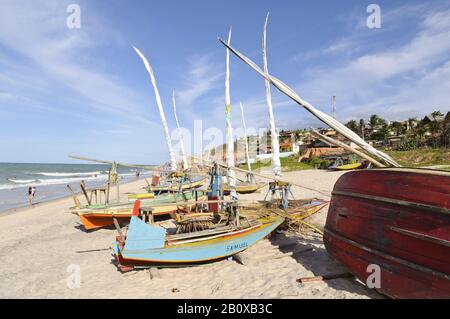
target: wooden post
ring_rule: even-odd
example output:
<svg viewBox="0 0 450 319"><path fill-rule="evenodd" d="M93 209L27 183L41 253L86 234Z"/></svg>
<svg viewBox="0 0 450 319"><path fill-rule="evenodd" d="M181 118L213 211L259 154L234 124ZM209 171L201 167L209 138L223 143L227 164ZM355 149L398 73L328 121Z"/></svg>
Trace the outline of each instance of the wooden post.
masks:
<svg viewBox="0 0 450 319"><path fill-rule="evenodd" d="M80 184L80 187L88 203L88 205L91 205L91 200L90 200L86 191L85 184L83 180L82 180Z"/></svg>
<svg viewBox="0 0 450 319"><path fill-rule="evenodd" d="M81 204L77 196L70 186L71 185L67 185L68 188L72 194L72 195L76 208L80 208L81 206Z"/></svg>
<svg viewBox="0 0 450 319"><path fill-rule="evenodd" d="M123 234L119 224L116 218L114 216L113 218L113 222L115 227L118 232L122 242L125 242L125 238Z"/></svg>
<svg viewBox="0 0 450 319"><path fill-rule="evenodd" d="M119 185L120 183L118 179L116 187L117 193L117 203L120 203L120 194Z"/></svg>
<svg viewBox="0 0 450 319"><path fill-rule="evenodd" d="M105 204L107 204L108 206L109 202L110 189L111 179L111 171L109 171L108 174L107 191L106 193Z"/></svg>
<svg viewBox="0 0 450 319"><path fill-rule="evenodd" d="M350 273L338 273L336 274L329 274L321 276L309 277L305 277L297 279L297 282L301 283L312 282L322 281L335 279L342 278L351 278L354 276Z"/></svg>

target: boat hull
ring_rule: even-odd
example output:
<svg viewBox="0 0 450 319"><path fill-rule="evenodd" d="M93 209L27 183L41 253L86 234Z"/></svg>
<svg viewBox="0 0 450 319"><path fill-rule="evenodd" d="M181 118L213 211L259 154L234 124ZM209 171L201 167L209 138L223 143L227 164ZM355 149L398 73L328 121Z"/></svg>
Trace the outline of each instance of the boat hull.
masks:
<svg viewBox="0 0 450 319"><path fill-rule="evenodd" d="M265 183L252 184L244 182L245 183L237 183L236 188L236 192L240 194L248 194L253 193L260 189L266 185ZM230 191L229 184L228 183L224 183L223 188L224 194L227 195L231 192Z"/></svg>
<svg viewBox="0 0 450 319"><path fill-rule="evenodd" d="M80 220L86 230L90 230L114 225L113 219L116 218L120 224L126 223L130 220L132 213L132 207L123 209L114 209L110 211L104 210L96 212L96 211L88 213L79 214ZM181 206L171 205L169 206L157 206L151 207L154 209L152 213L155 216L167 215L177 211Z"/></svg>
<svg viewBox="0 0 450 319"><path fill-rule="evenodd" d="M362 163L351 163L353 164L348 164L335 167L335 170L347 170L360 169L362 165Z"/></svg>
<svg viewBox="0 0 450 319"><path fill-rule="evenodd" d="M191 265L212 261L228 257L236 254L248 248L264 237L268 235L280 225L285 220L277 215L269 222L253 227L247 229L243 229L207 239L191 242L166 243L164 247L159 248L136 250L127 250L118 240L115 245L116 255L121 270L128 270L129 268L150 267L154 266L161 267L167 266L169 267Z"/></svg>
<svg viewBox="0 0 450 319"><path fill-rule="evenodd" d="M90 230L114 225L113 224L113 218L117 219L119 223L129 222L132 213L133 205L132 203L120 206L112 206L108 208L98 209L88 209L79 211L78 213L81 222L86 230ZM174 203L175 199L173 195L162 195L161 198L156 197L154 200L146 200L144 207L150 207L153 209L152 214L155 216L168 215L184 208L183 203L184 200L190 200L195 198L192 194L188 194L185 196L181 195L177 195L176 199L180 202L178 205ZM206 196L202 194L196 200L206 200ZM188 212L193 205L191 204L186 209Z"/></svg>
<svg viewBox="0 0 450 319"><path fill-rule="evenodd" d="M358 278L365 283L374 270L368 265L378 265L380 270L380 284L377 288L380 292L394 298L450 298L450 173L413 169L376 169L350 172L342 176L336 183L330 205L324 235L324 242L329 254L344 265Z"/></svg>
<svg viewBox="0 0 450 319"><path fill-rule="evenodd" d="M172 185L172 184L168 185L150 186L149 186L145 189L149 192L157 193L157 194L161 193L170 192L175 192L180 190L180 186L176 184ZM198 188L208 181L208 177L204 177L196 179L195 180L182 183L181 188L181 190L186 190Z"/></svg>

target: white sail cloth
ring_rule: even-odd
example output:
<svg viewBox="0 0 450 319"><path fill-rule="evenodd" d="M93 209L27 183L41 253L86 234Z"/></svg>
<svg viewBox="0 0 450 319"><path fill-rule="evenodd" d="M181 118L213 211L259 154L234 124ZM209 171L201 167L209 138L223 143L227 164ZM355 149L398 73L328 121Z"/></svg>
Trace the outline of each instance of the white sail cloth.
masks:
<svg viewBox="0 0 450 319"><path fill-rule="evenodd" d="M228 167L233 168L235 164L234 157L234 148L233 133L231 123L231 110L230 87L230 63L229 50L227 50L226 55L226 65L225 88L225 93L226 115L226 138L227 142L226 153L227 151L226 162ZM236 186L236 182L235 173L233 169L228 169L227 174L230 191L230 197L233 199L237 199ZM232 31L230 27L228 38L228 44L232 43L231 42L231 33Z"/></svg>
<svg viewBox="0 0 450 319"><path fill-rule="evenodd" d="M268 106L269 120L271 136L272 165L273 172L276 177L281 177L282 175L281 164L279 150L279 143L278 132L276 131L275 122L273 111L272 101L270 87L270 81L265 77L265 85L266 101ZM265 22L263 31L262 48L264 69L264 73L268 76L267 52L266 47L266 31L268 22L269 14L267 14Z"/></svg>
<svg viewBox="0 0 450 319"><path fill-rule="evenodd" d="M176 97L175 90L173 90L172 98L173 106L173 111L175 119L178 132L179 140L180 144L180 148L182 157L183 167L184 170L188 169L188 163L184 147L183 135L182 134L179 123L176 108Z"/></svg>
<svg viewBox="0 0 450 319"><path fill-rule="evenodd" d="M151 66L147 58L142 54L140 50L135 47L133 47L136 52L143 62L146 68L146 69L150 76L154 91L159 112L163 128L167 146L168 147L170 164L170 168L173 172L177 170L177 165L174 151L172 145L168 127L158 89L156 84L156 80Z"/></svg>
<svg viewBox="0 0 450 319"><path fill-rule="evenodd" d="M369 153L379 158L385 162L395 167L401 167L398 163L387 154L374 148L366 142L355 133L344 125L330 116L317 109L307 102L302 99L295 91L280 80L264 72L250 59L219 38L219 41L238 57L247 64L252 67L255 71L268 80L279 90L322 121L354 143Z"/></svg>

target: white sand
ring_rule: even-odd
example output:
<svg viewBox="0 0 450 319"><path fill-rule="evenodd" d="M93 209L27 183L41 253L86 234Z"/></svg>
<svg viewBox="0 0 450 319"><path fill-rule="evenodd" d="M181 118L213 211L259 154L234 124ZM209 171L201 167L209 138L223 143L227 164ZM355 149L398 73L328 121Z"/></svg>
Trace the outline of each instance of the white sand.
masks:
<svg viewBox="0 0 450 319"><path fill-rule="evenodd" d="M5 298L224 298L381 298L379 294L350 279L339 279L301 285L295 281L301 277L320 275L342 271L341 267L328 256L320 237L312 236L305 238L292 235L288 236L278 232L256 244L245 252L248 264L244 266L232 260L225 260L201 266L158 270L159 277L151 279L148 269L121 274L112 262L114 258L110 249L117 233L112 229L102 229L88 233L80 226L78 217L64 212L73 205L72 197L62 199L40 204L32 208L20 209L12 213L0 213L0 223L2 231L0 246L0 297ZM285 178L294 182L330 193L335 182L342 173L313 170L286 173ZM81 284L79 288L72 289L67 286L71 279L70 265L80 266ZM142 180L121 186L122 197L127 192L136 191L145 184ZM294 193L297 198L322 197L311 191L295 188ZM326 217L326 209L308 220L323 228ZM260 193L241 197L250 199L262 199L268 188L264 188ZM290 254L312 246L313 250L294 257ZM298 245L283 247L278 247L293 242Z"/></svg>

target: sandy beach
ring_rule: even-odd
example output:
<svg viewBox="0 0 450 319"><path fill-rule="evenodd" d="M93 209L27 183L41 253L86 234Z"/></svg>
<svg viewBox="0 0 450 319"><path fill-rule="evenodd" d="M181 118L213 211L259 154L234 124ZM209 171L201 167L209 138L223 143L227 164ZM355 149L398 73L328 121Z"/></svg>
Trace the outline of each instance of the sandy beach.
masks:
<svg viewBox="0 0 450 319"><path fill-rule="evenodd" d="M114 258L111 247L116 235L115 229L102 229L91 232L84 231L77 216L66 212L73 204L72 198L69 197L40 204L32 208L23 208L0 214L0 223L2 227L2 239L0 243L0 298L7 298L384 298L353 279L339 279L302 285L296 282L297 278L344 271L341 267L328 256L320 236L310 233L306 236L275 232L246 251L247 265L242 265L233 260L225 260L195 267L160 269L152 279L148 270L133 271L123 274L119 272L113 263ZM285 173L284 178L293 182L328 193L332 190L334 183L342 173L312 170ZM145 183L144 179L121 185L121 194L125 199L126 193L138 191ZM295 198L325 197L317 192L294 187ZM327 208L307 220L319 227L323 227L326 217ZM73 269L80 269L81 281L79 287L69 285ZM267 191L267 186L258 193L240 196L243 199L262 199ZM314 248L302 254L292 254L307 248Z"/></svg>

